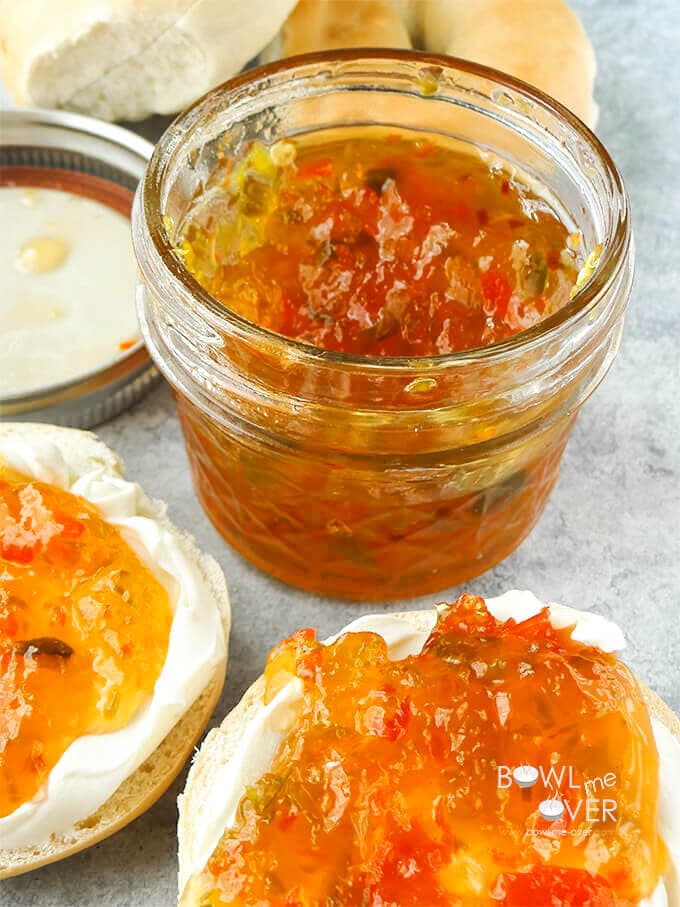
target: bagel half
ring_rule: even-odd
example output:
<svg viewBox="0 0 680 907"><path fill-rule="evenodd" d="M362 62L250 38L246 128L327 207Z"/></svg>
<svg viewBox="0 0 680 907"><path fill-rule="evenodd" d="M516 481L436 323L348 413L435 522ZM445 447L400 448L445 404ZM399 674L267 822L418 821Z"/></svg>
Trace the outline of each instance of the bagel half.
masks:
<svg viewBox="0 0 680 907"><path fill-rule="evenodd" d="M150 756L122 783L111 797L90 816L79 822L64 835L54 836L42 845L0 850L0 879L12 877L64 858L91 846L122 828L153 805L167 789L185 765L214 710L223 688L227 661L226 655L203 690ZM123 478L122 461L92 433L41 424L0 424L0 441L15 440L30 442L38 439L53 442L61 451L72 475L81 475L97 468L103 468L108 475ZM138 514L151 517L172 534L202 577L221 615L226 647L228 643L231 618L228 593L223 573L214 559L198 550L191 536L180 531L168 520L162 503L142 496L138 506Z"/></svg>
<svg viewBox="0 0 680 907"><path fill-rule="evenodd" d="M562 0L434 0L322 0L300 0L272 43L263 51L263 59L270 60L301 53L355 47L416 47L489 66L525 81L561 102L592 128L596 124L598 112L593 96L596 67L594 50L578 17Z"/></svg>
<svg viewBox="0 0 680 907"><path fill-rule="evenodd" d="M268 61L309 52L358 47L375 47L408 48L412 46L407 27L391 0L358 0L352 4L342 0L299 0L277 36L262 53L261 60Z"/></svg>
<svg viewBox="0 0 680 907"><path fill-rule="evenodd" d="M194 758L183 794L179 798L178 849L180 907L200 907L193 894L191 870L197 859L197 830L200 826L203 806L222 768L233 757L246 727L264 706L265 676L260 676L245 693L240 701L222 722L220 726L211 730ZM653 691L638 681L639 685L650 715L664 725L680 744L680 719ZM417 611L401 612L385 616L400 618L419 631L429 632L432 626L432 609Z"/></svg>

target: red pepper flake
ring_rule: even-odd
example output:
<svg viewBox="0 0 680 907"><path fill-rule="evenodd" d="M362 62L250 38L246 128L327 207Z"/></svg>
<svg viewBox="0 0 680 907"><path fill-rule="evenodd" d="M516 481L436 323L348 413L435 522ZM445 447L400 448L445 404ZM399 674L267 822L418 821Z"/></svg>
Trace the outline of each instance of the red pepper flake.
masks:
<svg viewBox="0 0 680 907"><path fill-rule="evenodd" d="M319 670L321 666L322 656L321 650L319 649L307 653L298 658L296 665L296 672L299 678L304 681L315 682Z"/></svg>
<svg viewBox="0 0 680 907"><path fill-rule="evenodd" d="M20 564L28 564L33 560L34 552L34 548L15 544L3 544L0 550L0 555L5 559Z"/></svg>
<svg viewBox="0 0 680 907"><path fill-rule="evenodd" d="M500 319L505 316L511 296L511 288L507 279L499 269L495 268L490 268L479 276L483 295L486 301L491 305Z"/></svg>
<svg viewBox="0 0 680 907"><path fill-rule="evenodd" d="M430 157L435 154L436 150L435 146L429 142L415 142L416 152L416 156L422 158Z"/></svg>
<svg viewBox="0 0 680 907"><path fill-rule="evenodd" d="M44 745L36 740L31 747L31 767L36 774L39 774L45 770L47 764L44 755Z"/></svg>
<svg viewBox="0 0 680 907"><path fill-rule="evenodd" d="M293 192L289 189L283 188L280 193L280 195L282 202L289 203L291 206L301 198L300 194L297 192Z"/></svg>
<svg viewBox="0 0 680 907"><path fill-rule="evenodd" d="M297 818L298 814L297 810L293 808L287 808L282 814L279 820L279 826L282 831L287 831L294 823Z"/></svg>
<svg viewBox="0 0 680 907"><path fill-rule="evenodd" d="M506 179L502 181L501 188L501 193L504 195L508 195L510 192L510 186L509 181Z"/></svg>
<svg viewBox="0 0 680 907"><path fill-rule="evenodd" d="M137 339L129 339L131 340L122 341L119 345L119 351L126 351L130 349L138 342Z"/></svg>
<svg viewBox="0 0 680 907"><path fill-rule="evenodd" d="M516 907L520 905L530 904L534 907L615 907L614 893L602 877L594 877L584 870L546 866L536 868L527 873L503 873L498 877L492 892L493 899L501 907Z"/></svg>
<svg viewBox="0 0 680 907"><path fill-rule="evenodd" d="M16 615L10 613L2 619L2 625L3 633L9 637L13 637L17 635L19 628L18 619L17 621Z"/></svg>
<svg viewBox="0 0 680 907"><path fill-rule="evenodd" d="M62 513L54 513L55 519L62 527L60 535L64 538L70 540L79 538L85 530L85 524L81 521L70 517Z"/></svg>
<svg viewBox="0 0 680 907"><path fill-rule="evenodd" d="M546 255L546 261L547 265L550 270L558 270L560 267L560 257L558 252L554 250L549 250Z"/></svg>
<svg viewBox="0 0 680 907"><path fill-rule="evenodd" d="M297 178L302 180L313 179L322 179L331 177L334 172L334 165L332 159L327 158L317 161L312 161L299 167L296 174Z"/></svg>
<svg viewBox="0 0 680 907"><path fill-rule="evenodd" d="M457 200L453 206L453 213L452 224L460 226L469 225L474 226L474 217L470 206L462 200Z"/></svg>
<svg viewBox="0 0 680 907"><path fill-rule="evenodd" d="M384 721L384 733L381 735L393 743L405 734L407 726L411 717L410 702L408 697L401 702L394 715Z"/></svg>
<svg viewBox="0 0 680 907"><path fill-rule="evenodd" d="M292 296L284 291L282 291L280 305L280 320L279 329L281 333L291 336L294 329L296 316L300 306L299 301L295 300Z"/></svg>
<svg viewBox="0 0 680 907"><path fill-rule="evenodd" d="M290 641L301 646L314 644L316 641L316 631L312 628L303 628L294 632L290 637Z"/></svg>

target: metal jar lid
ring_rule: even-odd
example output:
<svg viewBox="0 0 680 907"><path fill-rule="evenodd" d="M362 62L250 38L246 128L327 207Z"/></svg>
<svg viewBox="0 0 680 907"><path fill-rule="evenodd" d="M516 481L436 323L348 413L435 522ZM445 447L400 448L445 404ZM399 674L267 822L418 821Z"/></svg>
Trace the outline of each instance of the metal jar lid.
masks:
<svg viewBox="0 0 680 907"><path fill-rule="evenodd" d="M120 127L81 115L63 111L23 110L0 110L0 167L25 166L73 171L96 176L134 191L143 174L153 146L143 138ZM88 428L115 416L141 398L158 379L159 375L140 339L127 353L104 365L67 381L0 398L0 420L47 422L79 428Z"/></svg>

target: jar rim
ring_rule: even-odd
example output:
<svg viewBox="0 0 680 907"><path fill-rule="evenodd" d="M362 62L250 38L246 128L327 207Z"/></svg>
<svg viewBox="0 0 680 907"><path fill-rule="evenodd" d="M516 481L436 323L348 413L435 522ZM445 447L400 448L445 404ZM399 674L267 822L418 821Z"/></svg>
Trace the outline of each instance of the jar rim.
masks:
<svg viewBox="0 0 680 907"><path fill-rule="evenodd" d="M435 368L475 363L489 364L515 352L524 352L545 340L556 339L592 309L616 280L624 262L631 238L629 199L622 177L606 148L589 127L557 100L525 82L487 66L458 58L416 50L391 50L371 48L359 48L301 54L249 69L214 88L199 98L173 121L155 146L139 191L145 223L154 249L171 281L190 293L198 314L203 310L211 315L213 325L236 328L246 335L263 340L273 349L278 348L301 360L322 362L339 367L386 370L394 369ZM161 199L165 176L172 161L172 154L183 138L200 120L201 114L212 108L219 98L227 107L230 95L276 76L293 77L310 65L366 62L413 63L461 72L493 82L499 89L508 88L554 116L574 134L586 143L603 170L612 191L616 214L610 235L604 240L602 252L593 275L561 309L529 328L501 341L456 352L433 355L401 357L354 354L324 349L278 333L245 318L218 301L198 282L175 252L165 227Z"/></svg>

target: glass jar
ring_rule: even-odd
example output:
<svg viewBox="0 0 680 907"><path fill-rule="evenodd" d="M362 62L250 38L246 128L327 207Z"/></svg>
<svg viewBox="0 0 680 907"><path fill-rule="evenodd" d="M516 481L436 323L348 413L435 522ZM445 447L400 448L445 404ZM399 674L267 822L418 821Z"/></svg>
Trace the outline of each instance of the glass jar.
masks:
<svg viewBox="0 0 680 907"><path fill-rule="evenodd" d="M421 595L466 581L496 564L520 543L538 520L557 477L561 455L578 409L601 381L617 352L633 275L633 246L626 193L612 160L594 135L564 108L526 85L483 67L447 58L409 52L361 51L310 55L253 70L212 91L176 120L158 143L134 205L133 234L140 270L138 304L143 336L154 359L174 390L196 488L203 506L220 533L246 558L284 582L325 595L370 600ZM343 128L347 135L375 124L476 149L491 163L500 162L546 197L572 230L581 231L586 250L603 247L593 276L564 309L534 327L503 342L462 353L415 359L357 357L318 349L272 333L232 313L203 290L173 251L173 225L180 224L223 154L238 156L252 138L271 143L283 137Z"/></svg>

